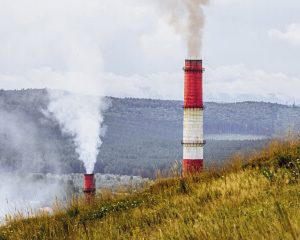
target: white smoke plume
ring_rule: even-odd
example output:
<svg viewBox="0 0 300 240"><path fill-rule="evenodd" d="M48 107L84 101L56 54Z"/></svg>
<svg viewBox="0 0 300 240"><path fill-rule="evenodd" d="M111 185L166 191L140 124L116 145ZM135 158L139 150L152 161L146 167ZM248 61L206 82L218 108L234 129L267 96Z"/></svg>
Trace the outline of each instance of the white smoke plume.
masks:
<svg viewBox="0 0 300 240"><path fill-rule="evenodd" d="M0 226L4 220L6 215L10 215L21 214L25 216L29 215L33 215L40 208L53 205L56 198L62 200L65 191L64 186L64 182L60 181L51 174L47 175L41 174L20 173L14 172L16 173L1 173L0 178L1 183L0 186Z"/></svg>
<svg viewBox="0 0 300 240"><path fill-rule="evenodd" d="M93 173L98 154L102 143L101 137L105 135L105 127L103 127L103 113L106 109L108 105L101 97L97 97L75 94L63 91L48 90L50 100L48 108L48 111L59 123L63 133L73 136L79 158L84 163L87 173Z"/></svg>
<svg viewBox="0 0 300 240"><path fill-rule="evenodd" d="M209 3L209 0L165 0L163 1L158 1L160 11L167 20L170 25L174 28L175 32L179 34L183 37L186 42L187 46L187 51L188 57L193 58L200 57L201 53L202 42L203 34L203 30L205 22L205 18L204 14L203 7Z"/></svg>

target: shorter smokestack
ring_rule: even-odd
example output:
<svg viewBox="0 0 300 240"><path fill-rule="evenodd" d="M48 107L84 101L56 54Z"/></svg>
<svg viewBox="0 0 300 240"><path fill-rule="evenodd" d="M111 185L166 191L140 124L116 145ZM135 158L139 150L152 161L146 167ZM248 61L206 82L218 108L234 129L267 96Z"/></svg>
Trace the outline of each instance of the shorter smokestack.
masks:
<svg viewBox="0 0 300 240"><path fill-rule="evenodd" d="M84 177L84 192L86 196L86 198L89 202L90 201L92 196L94 195L96 191L95 182L94 174L85 174Z"/></svg>

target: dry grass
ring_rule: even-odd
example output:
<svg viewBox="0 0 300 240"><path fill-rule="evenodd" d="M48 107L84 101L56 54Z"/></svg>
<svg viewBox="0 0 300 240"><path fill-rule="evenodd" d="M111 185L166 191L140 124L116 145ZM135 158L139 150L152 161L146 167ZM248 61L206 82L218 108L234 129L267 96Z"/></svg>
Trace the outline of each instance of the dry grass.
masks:
<svg viewBox="0 0 300 240"><path fill-rule="evenodd" d="M211 169L200 175L186 178L175 177L168 179L160 179L150 186L146 186L142 191L136 192L131 188L130 194L122 194L114 195L108 192L98 195L92 204L88 205L81 200L75 201L66 209L57 209L54 216L42 216L34 218L24 218L10 219L5 227L0 228L0 239L118 239L239 239L300 239L300 184L298 180L300 165L300 142L296 140L286 142L275 141L263 151L254 155L247 159L237 156L222 169Z"/></svg>

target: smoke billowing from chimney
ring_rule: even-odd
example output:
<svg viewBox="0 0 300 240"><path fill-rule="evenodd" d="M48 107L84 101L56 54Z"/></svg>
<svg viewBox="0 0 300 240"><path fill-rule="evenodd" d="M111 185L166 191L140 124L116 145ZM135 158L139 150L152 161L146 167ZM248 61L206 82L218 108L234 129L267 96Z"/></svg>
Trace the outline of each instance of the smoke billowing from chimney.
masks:
<svg viewBox="0 0 300 240"><path fill-rule="evenodd" d="M203 7L209 3L209 0L165 0L158 2L160 10L161 10L163 15L167 18L168 23L174 28L175 32L179 34L183 37L187 44L187 53L189 58L193 58L200 57L201 53L202 39L203 35L203 31L205 20L204 12L203 11Z"/></svg>
<svg viewBox="0 0 300 240"><path fill-rule="evenodd" d="M50 101L48 107L48 113L57 120L61 128L64 133L72 135L76 146L76 151L79 155L79 159L83 162L87 173L89 174L93 173L100 147L102 143L101 136L104 136L105 132L105 128L103 126L103 112L107 109L108 105L103 98L74 94L68 92L48 90L49 99Z"/></svg>

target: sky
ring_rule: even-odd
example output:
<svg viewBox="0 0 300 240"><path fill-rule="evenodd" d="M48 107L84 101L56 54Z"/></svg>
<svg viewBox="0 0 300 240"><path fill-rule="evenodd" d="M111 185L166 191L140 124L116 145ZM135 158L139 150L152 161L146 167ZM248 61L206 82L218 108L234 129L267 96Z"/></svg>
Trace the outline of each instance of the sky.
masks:
<svg viewBox="0 0 300 240"><path fill-rule="evenodd" d="M184 40L168 25L155 0L0 0L0 89L46 88L67 90L74 92L97 95L105 95L117 97L132 97L179 100L183 99L183 73L182 69L187 50ZM231 102L242 101L267 101L287 104L300 103L299 87L300 89L300 16L300 0L211 0L204 10L206 18L202 52L202 56L206 71L204 77L205 101Z"/></svg>

